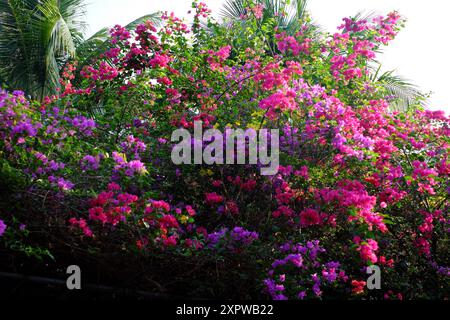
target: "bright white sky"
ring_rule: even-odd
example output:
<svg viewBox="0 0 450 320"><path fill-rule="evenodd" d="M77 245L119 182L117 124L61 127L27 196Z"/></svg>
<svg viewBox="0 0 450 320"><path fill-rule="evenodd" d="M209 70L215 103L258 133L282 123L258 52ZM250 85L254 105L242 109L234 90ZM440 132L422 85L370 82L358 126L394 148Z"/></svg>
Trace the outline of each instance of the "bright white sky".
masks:
<svg viewBox="0 0 450 320"><path fill-rule="evenodd" d="M450 59L448 59L450 48L448 37L449 26L447 1L437 0L429 0L425 3L420 1L402 0L309 0L309 9L315 21L319 23L326 31L334 32L344 16L352 16L361 11L383 14L396 10L408 19L406 27L392 43L384 50L384 54L379 59L383 65L384 70L397 70L397 74L409 80L417 85L425 92L433 92L430 108L436 110L444 110L450 115L450 91L448 78L450 77ZM185 17L191 5L192 0L168 0L164 1L146 0L90 0L88 7L88 36L105 26L109 27L118 24L124 25L143 15L154 12L159 10L173 12L180 17ZM225 0L204 0L216 16Z"/></svg>

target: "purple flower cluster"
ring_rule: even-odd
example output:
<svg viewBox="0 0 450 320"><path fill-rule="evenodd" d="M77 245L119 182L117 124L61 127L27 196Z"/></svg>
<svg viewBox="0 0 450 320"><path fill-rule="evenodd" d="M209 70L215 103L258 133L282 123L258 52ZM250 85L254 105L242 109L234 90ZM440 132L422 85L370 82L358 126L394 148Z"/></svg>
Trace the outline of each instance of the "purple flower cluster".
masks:
<svg viewBox="0 0 450 320"><path fill-rule="evenodd" d="M146 173L147 171L144 164L139 160L133 160L131 161L125 165L125 171L124 171L127 176L142 175Z"/></svg>
<svg viewBox="0 0 450 320"><path fill-rule="evenodd" d="M7 226L4 222L4 221L0 219L0 236L2 236L5 232L7 228Z"/></svg>
<svg viewBox="0 0 450 320"><path fill-rule="evenodd" d="M126 175L130 177L134 176L135 175L142 175L148 172L144 164L139 160L133 160L129 162L127 162L124 155L117 152L113 152L113 158L116 164L114 168L115 172L122 172Z"/></svg>
<svg viewBox="0 0 450 320"><path fill-rule="evenodd" d="M120 145L122 152L128 155L131 155L134 159L139 160L140 158L140 154L146 151L146 144L142 141L140 139L136 138L132 135L129 135Z"/></svg>
<svg viewBox="0 0 450 320"><path fill-rule="evenodd" d="M62 191L66 191L71 190L74 186L74 184L68 180L65 179L60 177L50 176L49 175L48 180L49 182L55 185Z"/></svg>
<svg viewBox="0 0 450 320"><path fill-rule="evenodd" d="M338 271L340 267L340 263L338 262L329 262L325 264L325 266L322 271L322 275L323 279L324 279L330 283L331 283L337 280L338 276L339 276Z"/></svg>
<svg viewBox="0 0 450 320"><path fill-rule="evenodd" d="M38 131L38 130L42 125L39 123L33 124L30 119L27 119L22 121L15 125L12 129L12 134L14 135L18 135L25 134L30 137L35 137Z"/></svg>
<svg viewBox="0 0 450 320"><path fill-rule="evenodd" d="M209 248L214 248L218 246L222 240L225 246L229 248L234 248L240 246L247 246L251 245L254 241L258 239L259 235L255 232L252 232L241 227L234 227L231 231L227 228L223 228L218 231L208 234L207 240Z"/></svg>
<svg viewBox="0 0 450 320"><path fill-rule="evenodd" d="M306 245L298 244L286 243L280 246L279 251L285 255L283 258L275 260L272 264L272 269L268 271L269 278L264 280L265 290L274 300L286 300L291 296L299 299L303 299L307 297L309 293L314 297L320 297L322 294L322 287L340 281L345 283L348 279L343 270L340 269L341 265L337 262L328 262L324 264L319 261L318 256L325 251L320 245L318 240L308 241Z"/></svg>
<svg viewBox="0 0 450 320"><path fill-rule="evenodd" d="M290 125L285 125L283 128L283 133L280 137L280 149L286 152L290 155L298 154L301 145L298 137L299 135L299 129L294 127Z"/></svg>
<svg viewBox="0 0 450 320"><path fill-rule="evenodd" d="M82 170L86 171L91 170L96 170L99 168L99 164L100 160L99 156L93 157L95 156L89 155L85 155L80 162L80 166Z"/></svg>
<svg viewBox="0 0 450 320"><path fill-rule="evenodd" d="M61 170L65 168L65 164L61 162L58 162L54 160L49 160L47 156L46 156L40 152L36 152L35 151L34 156L37 160L41 162L42 166L40 166L35 170L35 174L39 176L40 175L47 174L51 172L55 172L59 170Z"/></svg>
<svg viewBox="0 0 450 320"><path fill-rule="evenodd" d="M114 160L117 165L121 166L125 164L126 164L126 162L125 157L121 154L117 152L113 152L112 155L113 160Z"/></svg>
<svg viewBox="0 0 450 320"><path fill-rule="evenodd" d="M289 255L282 259L276 261L272 263L272 268L274 269L280 266L287 265L288 263L292 263L295 266L299 268L302 267L303 263L303 259L301 254L289 254Z"/></svg>
<svg viewBox="0 0 450 320"><path fill-rule="evenodd" d="M235 227L231 232L231 239L235 242L239 242L243 244L244 245L249 245L254 241L258 239L258 234L255 232L248 231L241 227Z"/></svg>
<svg viewBox="0 0 450 320"><path fill-rule="evenodd" d="M450 267L440 266L434 261L433 262L432 260L431 265L437 272L439 274L446 277L450 277Z"/></svg>
<svg viewBox="0 0 450 320"><path fill-rule="evenodd" d="M326 250L320 246L320 242L318 240L314 240L312 241L308 241L305 246L304 246L300 244L296 244L286 243L280 246L280 251L285 253L290 252L295 253L299 253L304 256L308 256L310 260L316 260L317 256L321 253L325 252Z"/></svg>
<svg viewBox="0 0 450 320"><path fill-rule="evenodd" d="M224 239L228 231L227 227L222 229L208 234L207 238L208 246L209 248L213 248L217 246L220 241L220 240Z"/></svg>
<svg viewBox="0 0 450 320"><path fill-rule="evenodd" d="M272 279L265 279L263 282L267 291L267 293L271 296L273 300L288 300L288 297L283 294L284 293L281 293L285 291L285 287L283 284L279 284L275 281Z"/></svg>
<svg viewBox="0 0 450 320"><path fill-rule="evenodd" d="M75 127L84 135L88 136L92 135L94 128L95 130L96 125L94 121L83 116L77 116L71 120L71 124Z"/></svg>
<svg viewBox="0 0 450 320"><path fill-rule="evenodd" d="M33 120L28 117L29 103L25 99L20 91L15 91L13 95L8 94L6 91L0 90L0 139L4 141L6 150L12 151L12 145L23 144L26 137L33 137L37 135L38 129L42 127L42 124L38 122L34 123Z"/></svg>

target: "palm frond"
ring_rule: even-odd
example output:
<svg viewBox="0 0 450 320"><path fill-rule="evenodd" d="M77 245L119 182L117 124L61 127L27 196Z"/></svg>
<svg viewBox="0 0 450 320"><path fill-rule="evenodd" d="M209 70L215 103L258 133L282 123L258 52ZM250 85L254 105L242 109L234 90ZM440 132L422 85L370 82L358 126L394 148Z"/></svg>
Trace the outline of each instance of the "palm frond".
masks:
<svg viewBox="0 0 450 320"><path fill-rule="evenodd" d="M266 21L270 19L275 22L275 26L280 29L293 36L309 18L307 9L308 1L306 0L294 0L290 1L280 0L257 0L256 3L261 5L264 7L262 21ZM220 13L221 18L226 21L242 22L241 17L249 14L248 9L248 0L226 0ZM316 31L318 28L314 22L310 22L309 25L315 26Z"/></svg>
<svg viewBox="0 0 450 320"><path fill-rule="evenodd" d="M231 20L235 20L240 18L241 16L246 14L247 13L246 4L246 0L226 0L220 12L220 16L223 18L227 18Z"/></svg>
<svg viewBox="0 0 450 320"><path fill-rule="evenodd" d="M387 71L382 74L375 79L376 83L380 84L385 90L388 96L391 96L392 100L390 104L391 108L396 111L406 111L413 107L420 105L425 106L427 105L427 101L426 96L419 90L417 86L402 78L400 76L394 75L394 71Z"/></svg>
<svg viewBox="0 0 450 320"><path fill-rule="evenodd" d="M64 60L75 55L75 48L83 39L82 34L85 23L83 19L85 10L84 0L0 0L0 56L1 76L10 87L24 90L34 98L41 99L48 94L54 94L59 86L59 70Z"/></svg>
<svg viewBox="0 0 450 320"><path fill-rule="evenodd" d="M28 31L27 22L32 14L32 10L36 5L38 1L14 1L0 0L0 74L4 82L11 87L23 90L27 90L34 82L30 61L31 51L32 47L30 43L30 35Z"/></svg>
<svg viewBox="0 0 450 320"><path fill-rule="evenodd" d="M148 21L152 22L156 27L160 26L162 21L160 12L156 12L154 13L148 14L141 17L131 22L124 27L128 30L134 30L138 25Z"/></svg>
<svg viewBox="0 0 450 320"><path fill-rule="evenodd" d="M307 15L308 14L307 10L308 4L308 0L294 0L294 4L296 8L296 12L297 18L301 19Z"/></svg>
<svg viewBox="0 0 450 320"><path fill-rule="evenodd" d="M358 11L356 15L351 18L355 21L369 21L376 17L376 13L373 11L367 11L369 12L362 11Z"/></svg>
<svg viewBox="0 0 450 320"><path fill-rule="evenodd" d="M59 72L61 65L57 62L62 58L75 57L75 39L79 36L77 32L71 33L82 25L75 20L79 13L72 9L72 6L76 4L82 8L82 1L68 0L46 0L39 3L34 12L33 17L29 22L35 37L34 42L36 46L36 57L35 68L38 79L38 86L41 88L33 88L38 99L41 99L47 95L54 94L59 86ZM71 13L75 14L75 18L67 15ZM62 7L66 16L62 15Z"/></svg>
<svg viewBox="0 0 450 320"><path fill-rule="evenodd" d="M108 48L107 41L109 37L109 28L103 28L98 31L93 35L89 38L85 40L80 44L76 48L76 55L75 53L76 58L81 65L85 64L87 60L88 61L92 59L92 58L100 53L104 53Z"/></svg>

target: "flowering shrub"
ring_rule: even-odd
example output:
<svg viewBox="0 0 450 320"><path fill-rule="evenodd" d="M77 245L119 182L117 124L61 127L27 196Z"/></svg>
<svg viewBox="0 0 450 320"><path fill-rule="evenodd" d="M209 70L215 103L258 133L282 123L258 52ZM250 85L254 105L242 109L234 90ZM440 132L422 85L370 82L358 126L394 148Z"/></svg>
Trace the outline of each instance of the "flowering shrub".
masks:
<svg viewBox="0 0 450 320"><path fill-rule="evenodd" d="M396 37L403 21L397 13L368 20L345 19L334 35L319 33L305 23L294 36L273 27L273 21L264 19L264 6L252 6L243 19L256 22L244 25L234 21L231 29L212 21L205 5L194 2L193 27L173 15L163 14L164 25L158 29L148 21L131 32L117 25L112 30L107 51L79 70L76 64L68 66L60 95L46 98L43 104L27 100L22 92L0 92L0 243L8 255L26 255L48 260L64 263L68 253L92 270L93 261L110 261L99 267L105 272L114 271L116 282L138 273L139 286L149 290L199 296L288 299L327 298L448 298L448 252L450 175L450 119L442 112L417 109L403 113L391 112L386 90L371 79L369 66L378 51ZM170 161L172 131L178 128L194 129L193 121L202 121L204 128L280 128L281 165L276 176L260 176L258 165L175 165ZM382 269L383 288L378 291L367 290L365 267L376 264ZM124 271L117 271L125 263Z"/></svg>

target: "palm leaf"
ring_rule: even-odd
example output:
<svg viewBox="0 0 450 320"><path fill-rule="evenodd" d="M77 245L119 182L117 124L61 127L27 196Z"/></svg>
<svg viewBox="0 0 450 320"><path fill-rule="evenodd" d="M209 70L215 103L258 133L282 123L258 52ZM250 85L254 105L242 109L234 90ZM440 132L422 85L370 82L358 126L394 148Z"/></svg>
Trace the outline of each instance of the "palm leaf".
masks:
<svg viewBox="0 0 450 320"><path fill-rule="evenodd" d="M221 17L223 18L227 18L231 20L235 20L240 18L241 16L246 14L247 12L246 7L245 5L247 1L245 0L226 0L220 13Z"/></svg>
<svg viewBox="0 0 450 320"><path fill-rule="evenodd" d="M278 27L284 30L290 34L294 34L298 31L301 24L305 21L308 14L307 9L307 0L294 0L291 2L280 0L257 0L256 3L264 6L263 19L274 19L276 22ZM248 0L226 0L220 13L221 18L234 21L241 20L241 16L248 14L247 8L248 4Z"/></svg>
<svg viewBox="0 0 450 320"><path fill-rule="evenodd" d="M59 70L64 60L75 55L76 45L82 41L82 33L85 26L83 19L85 9L83 0L28 0L24 1L12 0L0 0L0 55L1 75L10 87L22 89L35 98L42 99L47 95L54 94L59 86Z"/></svg>
<svg viewBox="0 0 450 320"><path fill-rule="evenodd" d="M162 21L160 12L156 12L154 13L148 14L141 17L131 22L124 27L128 30L134 30L138 25L148 21L152 22L156 27L160 26Z"/></svg>
<svg viewBox="0 0 450 320"><path fill-rule="evenodd" d="M392 110L399 111L406 111L418 105L427 106L427 101L426 96L419 90L417 86L402 78L398 76L393 74L393 71L389 71L382 74L375 79L375 82L381 85L385 90L388 95L393 97L393 100L390 104Z"/></svg>
<svg viewBox="0 0 450 320"><path fill-rule="evenodd" d="M23 90L35 98L42 99L47 95L55 94L59 86L60 70L64 63L70 59L77 57L83 62L90 61L94 56L104 52L108 49L108 29L103 29L85 41L83 35L86 28L85 16L86 8L84 0L0 0L0 77L9 87ZM142 22L149 20L158 26L161 21L159 13L153 13L139 18L127 25L127 29L133 29Z"/></svg>
<svg viewBox="0 0 450 320"><path fill-rule="evenodd" d="M107 41L109 38L109 28L103 28L77 46L76 51L76 58L78 62L81 66L84 65L100 54L106 52L109 45Z"/></svg>
<svg viewBox="0 0 450 320"><path fill-rule="evenodd" d="M36 48L36 55L35 68L38 78L38 87L33 89L37 98L41 99L48 95L55 94L56 90L59 86L59 74L60 66L57 60L62 57L74 57L75 53L75 35L73 35L71 30L75 30L79 25L73 26L69 24L76 21L67 15L67 8L72 6L75 2L81 6L81 1L65 0L60 1L54 0L41 1L37 7L30 23L32 31L36 36L35 42ZM66 7L66 17L62 16L61 8Z"/></svg>
<svg viewBox="0 0 450 320"><path fill-rule="evenodd" d="M32 14L32 10L36 5L38 1L14 1L0 0L0 75L5 83L14 88L23 90L27 90L34 82L30 61L32 46L30 40L30 34L28 31L27 22Z"/></svg>

